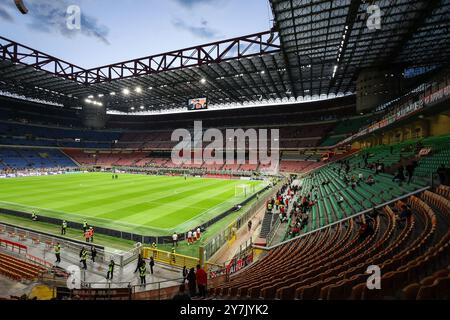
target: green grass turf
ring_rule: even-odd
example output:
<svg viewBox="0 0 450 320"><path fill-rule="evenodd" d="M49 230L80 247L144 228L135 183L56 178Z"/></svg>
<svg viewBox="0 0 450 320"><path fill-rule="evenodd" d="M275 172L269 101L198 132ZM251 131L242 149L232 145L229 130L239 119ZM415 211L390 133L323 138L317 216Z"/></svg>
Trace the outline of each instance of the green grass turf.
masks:
<svg viewBox="0 0 450 320"><path fill-rule="evenodd" d="M235 197L235 185L250 184L258 188L262 187L261 182L255 181L225 180L193 178L158 176L120 174L118 180L112 180L111 175L104 173L81 174L7 179L0 180L0 206L7 209L12 209L31 212L36 209L38 215L53 217L81 223L84 218L89 224L123 231L155 236L168 235L175 231L184 232L208 220L233 206L245 197Z"/></svg>

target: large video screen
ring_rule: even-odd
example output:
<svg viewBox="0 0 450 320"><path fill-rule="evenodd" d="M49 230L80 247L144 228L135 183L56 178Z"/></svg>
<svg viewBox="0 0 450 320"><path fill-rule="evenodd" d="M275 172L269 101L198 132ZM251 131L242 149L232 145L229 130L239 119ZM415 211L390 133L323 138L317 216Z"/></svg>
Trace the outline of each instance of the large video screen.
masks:
<svg viewBox="0 0 450 320"><path fill-rule="evenodd" d="M189 99L188 104L188 110L203 110L208 108L207 102L207 98L198 98L194 99Z"/></svg>

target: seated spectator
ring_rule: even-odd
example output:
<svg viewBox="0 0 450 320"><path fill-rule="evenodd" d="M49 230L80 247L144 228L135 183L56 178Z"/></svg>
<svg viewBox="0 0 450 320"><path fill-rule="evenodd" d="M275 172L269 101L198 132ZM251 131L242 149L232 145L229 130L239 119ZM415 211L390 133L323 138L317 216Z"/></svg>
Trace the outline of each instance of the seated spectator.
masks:
<svg viewBox="0 0 450 320"><path fill-rule="evenodd" d="M397 173L392 180L393 181L399 181L401 183L405 181L404 168L403 166L400 166Z"/></svg>
<svg viewBox="0 0 450 320"><path fill-rule="evenodd" d="M412 212L409 206L407 205L402 205L402 211L400 212L399 219L402 220L407 220L412 216Z"/></svg>
<svg viewBox="0 0 450 320"><path fill-rule="evenodd" d="M366 183L370 186L374 185L375 183L375 181L372 175L369 175L366 181Z"/></svg>

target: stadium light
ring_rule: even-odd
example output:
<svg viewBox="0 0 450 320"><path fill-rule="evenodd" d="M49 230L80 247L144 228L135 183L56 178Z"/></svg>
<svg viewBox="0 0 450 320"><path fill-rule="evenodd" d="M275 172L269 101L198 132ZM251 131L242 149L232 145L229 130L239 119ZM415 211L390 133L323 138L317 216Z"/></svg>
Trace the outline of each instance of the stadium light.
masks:
<svg viewBox="0 0 450 320"><path fill-rule="evenodd" d="M141 93L142 92L142 88L140 87L136 87L135 92L137 93Z"/></svg>
<svg viewBox="0 0 450 320"><path fill-rule="evenodd" d="M115 92L111 92L110 94L111 96L115 96L117 94Z"/></svg>
<svg viewBox="0 0 450 320"><path fill-rule="evenodd" d="M104 97L104 94L98 94L99 99L100 98Z"/></svg>
<svg viewBox="0 0 450 320"><path fill-rule="evenodd" d="M129 95L130 94L130 90L126 88L124 89L122 90L124 91L122 91L124 95Z"/></svg>
<svg viewBox="0 0 450 320"><path fill-rule="evenodd" d="M153 90L153 87L150 87L147 89L152 90Z"/></svg>
<svg viewBox="0 0 450 320"><path fill-rule="evenodd" d="M203 78L199 81L203 84L207 83L206 82L206 79L204 78Z"/></svg>
<svg viewBox="0 0 450 320"><path fill-rule="evenodd" d="M140 107L141 110L144 110L145 108L142 104Z"/></svg>

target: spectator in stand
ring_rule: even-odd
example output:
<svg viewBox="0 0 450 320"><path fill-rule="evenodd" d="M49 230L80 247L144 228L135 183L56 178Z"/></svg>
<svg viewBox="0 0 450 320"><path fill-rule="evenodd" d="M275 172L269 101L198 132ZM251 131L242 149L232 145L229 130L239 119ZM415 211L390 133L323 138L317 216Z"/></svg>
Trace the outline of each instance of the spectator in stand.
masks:
<svg viewBox="0 0 450 320"><path fill-rule="evenodd" d="M207 276L206 272L202 269L200 265L197 265L196 278L199 294L202 297L206 297L207 277Z"/></svg>
<svg viewBox="0 0 450 320"><path fill-rule="evenodd" d="M155 265L154 259L151 255L149 263L150 270L152 275L154 274L154 269L153 269Z"/></svg>
<svg viewBox="0 0 450 320"><path fill-rule="evenodd" d="M363 181L364 177L363 173L359 173L358 178L358 182L359 182Z"/></svg>
<svg viewBox="0 0 450 320"><path fill-rule="evenodd" d="M183 266L182 275L183 278L183 282L184 284L187 279L188 273L189 273L186 267L187 266Z"/></svg>
<svg viewBox="0 0 450 320"><path fill-rule="evenodd" d="M359 233L359 239L360 241L364 241L366 238L374 233L374 231L371 223L367 221L361 223Z"/></svg>
<svg viewBox="0 0 450 320"><path fill-rule="evenodd" d="M397 173L392 180L393 181L399 181L400 183L400 184L405 181L404 168L402 164L399 168Z"/></svg>
<svg viewBox="0 0 450 320"><path fill-rule="evenodd" d="M192 297L196 296L196 276L194 268L191 268L187 276L188 285L190 296Z"/></svg>
<svg viewBox="0 0 450 320"><path fill-rule="evenodd" d="M337 202L341 207L344 201L344 197L343 199L342 195L339 195L337 199Z"/></svg>
<svg viewBox="0 0 450 320"><path fill-rule="evenodd" d="M136 273L139 269L144 260L143 259L140 253L138 256L137 265L135 270L134 273Z"/></svg>
<svg viewBox="0 0 450 320"><path fill-rule="evenodd" d="M412 215L412 211L408 205L402 205L402 210L399 216L399 220L404 221L409 221L409 220Z"/></svg>
<svg viewBox="0 0 450 320"><path fill-rule="evenodd" d="M450 166L448 166L445 170L445 178L447 187L449 184L450 186Z"/></svg>
<svg viewBox="0 0 450 320"><path fill-rule="evenodd" d="M411 181L414 173L415 167L416 169L417 163L414 161L413 161L406 166L406 170L408 175L408 182L407 182L409 185Z"/></svg>
<svg viewBox="0 0 450 320"><path fill-rule="evenodd" d="M372 175L369 175L366 181L366 183L370 186L374 185L375 183L375 181Z"/></svg>
<svg viewBox="0 0 450 320"><path fill-rule="evenodd" d="M95 262L95 259L97 255L97 252L95 246L92 246L91 249L91 254L92 262L96 263Z"/></svg>
<svg viewBox="0 0 450 320"><path fill-rule="evenodd" d="M185 284L181 284L179 287L179 291L173 298L173 300L178 301L190 301L191 299L191 297L185 292L186 288L185 289Z"/></svg>
<svg viewBox="0 0 450 320"><path fill-rule="evenodd" d="M443 164L437 169L437 173L439 177L440 183L443 185L447 185L449 184L447 180L447 170L444 164Z"/></svg>

